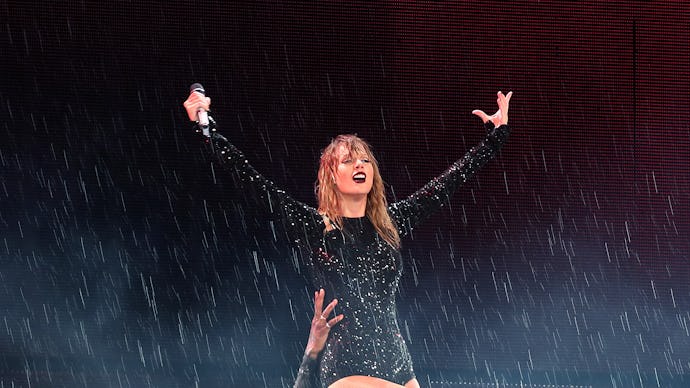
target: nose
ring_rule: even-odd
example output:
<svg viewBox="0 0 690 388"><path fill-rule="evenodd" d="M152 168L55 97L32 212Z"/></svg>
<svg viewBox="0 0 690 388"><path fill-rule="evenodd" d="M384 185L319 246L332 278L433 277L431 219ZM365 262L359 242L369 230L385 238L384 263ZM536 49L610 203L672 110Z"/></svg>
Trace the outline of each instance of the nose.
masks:
<svg viewBox="0 0 690 388"><path fill-rule="evenodd" d="M361 168L364 164L361 159L356 159L355 164L355 168Z"/></svg>

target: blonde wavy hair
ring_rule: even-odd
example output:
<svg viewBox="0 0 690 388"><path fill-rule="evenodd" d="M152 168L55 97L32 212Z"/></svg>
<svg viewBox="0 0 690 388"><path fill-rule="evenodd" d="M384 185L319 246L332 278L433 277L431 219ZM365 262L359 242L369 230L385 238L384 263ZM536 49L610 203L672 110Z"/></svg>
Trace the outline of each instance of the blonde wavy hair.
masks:
<svg viewBox="0 0 690 388"><path fill-rule="evenodd" d="M374 173L372 189L368 194L365 213L379 235L387 242L396 249L400 248L400 239L397 229L388 212L384 184L379 172L378 163L372 153L371 148L367 142L355 135L339 135L324 149L321 156L315 189L318 202L318 211L322 216L326 216L337 228L342 229L342 216L340 212L340 198L339 193L334 183L334 177L336 173L337 167L340 162L337 152L341 145L345 146L351 155L366 155L372 164Z"/></svg>

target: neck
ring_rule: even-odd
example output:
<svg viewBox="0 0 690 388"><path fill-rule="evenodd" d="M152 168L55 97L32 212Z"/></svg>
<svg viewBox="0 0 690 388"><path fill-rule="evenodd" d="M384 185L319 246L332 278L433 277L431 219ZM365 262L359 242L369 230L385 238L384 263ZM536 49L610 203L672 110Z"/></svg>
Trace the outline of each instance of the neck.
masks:
<svg viewBox="0 0 690 388"><path fill-rule="evenodd" d="M341 216L349 218L355 218L364 217L366 213L367 196L366 195L348 196L341 196L340 201L340 210Z"/></svg>

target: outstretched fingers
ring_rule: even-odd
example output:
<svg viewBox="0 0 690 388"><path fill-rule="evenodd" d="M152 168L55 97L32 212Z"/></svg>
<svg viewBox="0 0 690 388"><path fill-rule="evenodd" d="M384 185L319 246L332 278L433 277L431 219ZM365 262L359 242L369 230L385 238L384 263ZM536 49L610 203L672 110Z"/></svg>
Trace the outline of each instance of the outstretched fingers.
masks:
<svg viewBox="0 0 690 388"><path fill-rule="evenodd" d="M319 289L321 290L316 291L314 297L314 318L318 318L323 315L322 313L324 297L325 293L323 289Z"/></svg>
<svg viewBox="0 0 690 388"><path fill-rule="evenodd" d="M492 115L487 115L484 111L480 110L473 110L472 113L482 119L483 123L490 121L497 127L504 124L507 124L508 120L508 113L509 103L513 93L511 91L504 95L502 91L497 91L497 99L498 111Z"/></svg>
<svg viewBox="0 0 690 388"><path fill-rule="evenodd" d="M513 92L512 91L508 92L505 96L500 90L497 94L497 103L499 107L499 111L506 114L509 106L510 99L512 96Z"/></svg>
<svg viewBox="0 0 690 388"><path fill-rule="evenodd" d="M481 110L473 110L472 113L473 114L477 116L485 123L488 121L489 121L490 117L486 113Z"/></svg>
<svg viewBox="0 0 690 388"><path fill-rule="evenodd" d="M331 328L339 322L344 318L344 314L340 314L331 319L327 322L327 325L329 329Z"/></svg>
<svg viewBox="0 0 690 388"><path fill-rule="evenodd" d="M338 301L337 299L333 299L326 307L321 314L321 317L328 317L331 313L335 307L337 305Z"/></svg>
<svg viewBox="0 0 690 388"><path fill-rule="evenodd" d="M314 297L314 312L313 325L316 324L317 326L319 321L325 321L325 327L327 331L344 318L343 314L338 315L330 319L328 318L338 303L338 299L333 299L324 309L323 306L325 291L321 289L315 292Z"/></svg>
<svg viewBox="0 0 690 388"><path fill-rule="evenodd" d="M508 117L509 103L512 96L512 91L508 92L507 95L503 95L503 93L499 91L498 94L499 104L498 102L499 108L500 124L508 124Z"/></svg>
<svg viewBox="0 0 690 388"><path fill-rule="evenodd" d="M321 315L324 319L328 319L328 318L338 303L338 299L333 299L329 304L323 311ZM329 329L342 320L344 316L345 315L341 314L334 317L327 321L326 326Z"/></svg>

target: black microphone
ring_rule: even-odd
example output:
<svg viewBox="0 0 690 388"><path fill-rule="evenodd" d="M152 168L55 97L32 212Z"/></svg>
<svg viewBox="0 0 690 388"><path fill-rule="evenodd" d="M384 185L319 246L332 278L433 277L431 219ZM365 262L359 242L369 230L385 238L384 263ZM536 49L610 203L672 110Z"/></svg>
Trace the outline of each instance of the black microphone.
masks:
<svg viewBox="0 0 690 388"><path fill-rule="evenodd" d="M200 107L197 112L197 123L202 132L205 137L210 137L209 126L209 117L207 111ZM205 96L205 90L203 86L199 83L195 83L190 86L190 94L195 92Z"/></svg>

